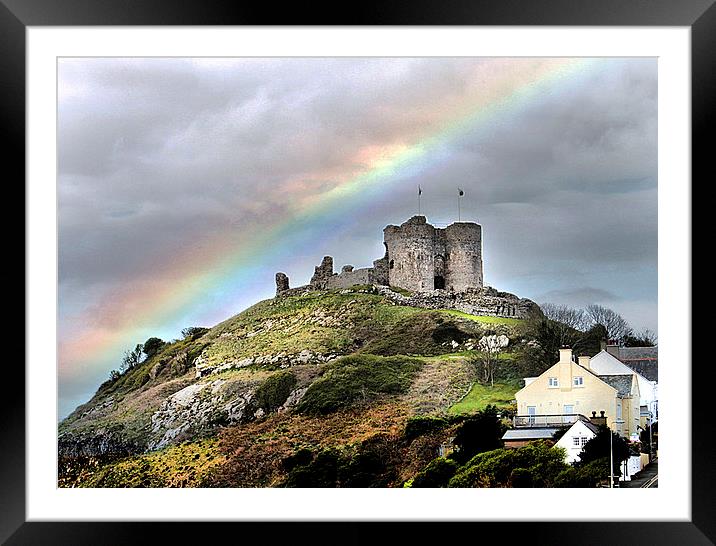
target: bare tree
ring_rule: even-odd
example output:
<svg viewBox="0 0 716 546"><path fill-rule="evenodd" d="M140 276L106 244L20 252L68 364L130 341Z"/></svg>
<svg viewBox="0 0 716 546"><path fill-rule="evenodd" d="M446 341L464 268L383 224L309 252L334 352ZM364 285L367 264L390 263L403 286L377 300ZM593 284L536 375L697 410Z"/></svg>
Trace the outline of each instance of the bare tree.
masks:
<svg viewBox="0 0 716 546"><path fill-rule="evenodd" d="M503 335L488 335L481 338L478 343L478 349L475 363L481 376L482 383L489 384L494 387L494 377L500 351L504 347L509 343L509 339Z"/></svg>
<svg viewBox="0 0 716 546"><path fill-rule="evenodd" d="M142 361L143 349L143 344L137 344L133 350L129 350L125 352L120 369L123 373L134 368L136 366Z"/></svg>
<svg viewBox="0 0 716 546"><path fill-rule="evenodd" d="M584 310L575 308L565 305L560 305L552 303L545 303L540 306L545 316L549 319L563 324L571 328L581 331L585 331L590 325L590 320Z"/></svg>
<svg viewBox="0 0 716 546"><path fill-rule="evenodd" d="M606 329L608 339L613 340L622 340L627 336L631 335L632 329L623 317L611 309L595 304L591 304L586 307L586 313L593 325L600 324Z"/></svg>

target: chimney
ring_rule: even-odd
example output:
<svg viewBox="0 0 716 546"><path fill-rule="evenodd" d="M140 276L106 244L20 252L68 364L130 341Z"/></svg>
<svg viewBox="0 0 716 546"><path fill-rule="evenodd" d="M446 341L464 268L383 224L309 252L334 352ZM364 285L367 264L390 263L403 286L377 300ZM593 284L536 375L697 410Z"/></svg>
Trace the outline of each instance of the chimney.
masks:
<svg viewBox="0 0 716 546"><path fill-rule="evenodd" d="M605 417L605 413L604 411L600 411L600 417L596 417L596 412L592 410L592 417L589 418L592 424L596 426L605 425L607 424L607 418Z"/></svg>
<svg viewBox="0 0 716 546"><path fill-rule="evenodd" d="M619 348L618 344L615 340L611 340L607 342L606 347L606 351L613 356L617 358L619 358Z"/></svg>
<svg viewBox="0 0 716 546"><path fill-rule="evenodd" d="M590 360L591 360L589 356L579 356L578 359L578 364L588 370L590 370Z"/></svg>
<svg viewBox="0 0 716 546"><path fill-rule="evenodd" d="M559 349L560 355L559 354L558 376L559 386L561 390L568 390L572 388L572 348L565 346Z"/></svg>
<svg viewBox="0 0 716 546"><path fill-rule="evenodd" d="M568 362L571 363L572 361L572 349L568 346L563 346L559 351L559 362L562 363Z"/></svg>

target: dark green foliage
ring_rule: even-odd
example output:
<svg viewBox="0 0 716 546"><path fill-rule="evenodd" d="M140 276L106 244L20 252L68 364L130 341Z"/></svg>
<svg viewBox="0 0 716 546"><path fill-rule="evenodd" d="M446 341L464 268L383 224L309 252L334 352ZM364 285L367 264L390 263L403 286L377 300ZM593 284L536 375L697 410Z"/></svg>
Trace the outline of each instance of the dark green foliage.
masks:
<svg viewBox="0 0 716 546"><path fill-rule="evenodd" d="M335 449L328 449L319 453L306 464L295 466L289 473L284 485L286 487L296 487L327 488L336 487L337 483L339 455L339 451Z"/></svg>
<svg viewBox="0 0 716 546"><path fill-rule="evenodd" d="M165 342L159 338L155 337L151 337L145 341L143 345L143 352L149 357L154 356L165 344Z"/></svg>
<svg viewBox="0 0 716 546"><path fill-rule="evenodd" d="M582 467L594 461L602 459L610 460L610 434L612 438L613 461L614 476L621 476L620 466L622 462L629 458L630 454L629 445L625 439L610 429L605 425L600 425L599 429L596 435L585 444L580 454L580 460L575 463L575 467Z"/></svg>
<svg viewBox="0 0 716 546"><path fill-rule="evenodd" d="M516 480L522 486L529 481L530 487L551 487L557 475L567 468L564 459L565 451L561 448L552 448L550 443L539 441L514 449L498 449L478 454L461 467L449 483L449 487L506 487Z"/></svg>
<svg viewBox="0 0 716 546"><path fill-rule="evenodd" d="M119 379L121 375L119 371L114 369L110 371L109 377L109 381L112 382L113 382Z"/></svg>
<svg viewBox="0 0 716 546"><path fill-rule="evenodd" d="M552 437L552 441L555 443L558 442L571 427L571 425L565 425L558 427Z"/></svg>
<svg viewBox="0 0 716 546"><path fill-rule="evenodd" d="M458 429L454 441L457 449L450 457L463 464L478 453L496 449L502 447L502 442L501 438L505 431L505 427L497 416L498 412L496 406L488 405L485 409L466 419Z"/></svg>
<svg viewBox="0 0 716 546"><path fill-rule="evenodd" d="M282 464L284 468L288 471L290 471L297 467L302 466L308 465L313 459L314 455L312 451L306 448L302 448L283 459Z"/></svg>
<svg viewBox="0 0 716 546"><path fill-rule="evenodd" d="M447 487L450 480L455 474L458 468L458 463L451 459L440 457L430 462L425 469L418 473L414 478L411 487L416 488L438 488Z"/></svg>
<svg viewBox="0 0 716 546"><path fill-rule="evenodd" d="M440 417L424 416L413 416L408 419L405 430L404 435L407 440L411 440L419 436L429 434L440 431L447 427L451 423L448 419Z"/></svg>
<svg viewBox="0 0 716 546"><path fill-rule="evenodd" d="M601 341L606 337L606 331L602 325L597 324L584 332L546 318L540 318L529 321L527 325L526 338L533 340L537 344L530 344L523 347L517 361L520 376L539 375L558 361L560 348L565 345L571 347L575 354L593 356L600 351Z"/></svg>
<svg viewBox="0 0 716 546"><path fill-rule="evenodd" d="M297 383L296 377L289 371L284 371L273 375L267 379L256 389L255 396L256 405L266 412L276 411L286 400Z"/></svg>
<svg viewBox="0 0 716 546"><path fill-rule="evenodd" d="M369 402L381 394L398 394L406 392L422 364L419 360L403 356L383 357L366 354L356 354L340 358L327 366L322 377L310 385L297 407L299 413L316 415L329 413L357 402Z"/></svg>
<svg viewBox="0 0 716 546"><path fill-rule="evenodd" d="M638 333L630 333L624 336L622 342L625 347L652 347L656 345L656 335L648 329Z"/></svg>
<svg viewBox="0 0 716 546"><path fill-rule="evenodd" d="M288 487L309 487L322 488L345 487L386 487L393 476L386 463L386 446L381 438L371 441L367 441L355 448L330 448L315 454L304 447L284 460L283 465L289 472L283 486Z"/></svg>
<svg viewBox="0 0 716 546"><path fill-rule="evenodd" d="M183 339L187 340L194 340L201 336L210 330L208 328L200 327L186 327L181 332Z"/></svg>
<svg viewBox="0 0 716 546"><path fill-rule="evenodd" d="M556 476L553 483L553 487L562 488L586 488L595 487L602 483L608 483L609 471L609 462L608 458L602 458L590 462L581 466L572 466L565 469Z"/></svg>
<svg viewBox="0 0 716 546"><path fill-rule="evenodd" d="M525 468L514 468L511 473L508 481L508 485L513 488L529 488L534 487L535 479L534 473L531 469Z"/></svg>

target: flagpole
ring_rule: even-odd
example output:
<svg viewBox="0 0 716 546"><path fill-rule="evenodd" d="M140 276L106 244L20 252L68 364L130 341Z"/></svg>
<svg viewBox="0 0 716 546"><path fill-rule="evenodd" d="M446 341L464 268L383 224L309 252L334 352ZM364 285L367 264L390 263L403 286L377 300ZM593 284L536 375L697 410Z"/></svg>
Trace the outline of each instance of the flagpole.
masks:
<svg viewBox="0 0 716 546"><path fill-rule="evenodd" d="M421 215L421 198L422 190L420 186L418 186L418 215Z"/></svg>

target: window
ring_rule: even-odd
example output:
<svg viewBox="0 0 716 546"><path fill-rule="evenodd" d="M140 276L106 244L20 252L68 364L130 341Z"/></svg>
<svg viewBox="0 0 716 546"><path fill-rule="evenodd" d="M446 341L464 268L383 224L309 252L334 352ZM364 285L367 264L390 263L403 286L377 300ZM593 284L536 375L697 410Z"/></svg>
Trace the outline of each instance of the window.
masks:
<svg viewBox="0 0 716 546"><path fill-rule="evenodd" d="M576 387L583 387L584 385L583 377L581 376L577 376L573 377L573 385Z"/></svg>
<svg viewBox="0 0 716 546"><path fill-rule="evenodd" d="M580 437L573 437L572 439L573 443L573 447L579 447L581 443L580 442Z"/></svg>
<svg viewBox="0 0 716 546"><path fill-rule="evenodd" d="M551 387L558 387L559 385L558 378L554 377L549 377L548 380L548 386Z"/></svg>
<svg viewBox="0 0 716 546"><path fill-rule="evenodd" d="M585 446L588 441L588 438L586 437L581 437L581 445L582 447Z"/></svg>
<svg viewBox="0 0 716 546"><path fill-rule="evenodd" d="M621 419L622 417L622 407L621 403L617 403L617 419Z"/></svg>

